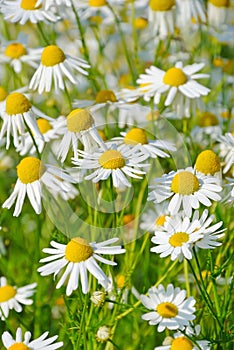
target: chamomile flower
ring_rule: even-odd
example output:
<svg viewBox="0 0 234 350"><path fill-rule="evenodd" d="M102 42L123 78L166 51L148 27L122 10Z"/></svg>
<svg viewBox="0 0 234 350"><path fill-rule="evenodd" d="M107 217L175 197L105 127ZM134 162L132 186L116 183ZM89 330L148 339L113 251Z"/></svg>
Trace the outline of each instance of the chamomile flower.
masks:
<svg viewBox="0 0 234 350"><path fill-rule="evenodd" d="M71 176L67 174L65 170L56 167L48 164L44 164L38 159L34 157L26 157L21 160L17 167L17 172L18 178L16 184L12 193L8 199L3 203L2 207L5 208L10 209L15 202L16 202L14 211L13 216L19 216L21 212L25 197L27 193L27 195L34 210L35 210L36 214L40 214L42 209L41 201L42 199L42 185L44 185L48 191L55 195L61 195L62 192L70 192L70 185L67 186L67 182L70 184L76 182Z"/></svg>
<svg viewBox="0 0 234 350"><path fill-rule="evenodd" d="M69 55L64 53L62 49L55 45L50 45L45 47L42 53L41 57L41 61L39 66L33 76L28 87L33 90L37 90L40 95L43 91L48 92L52 90L52 84L54 84L55 91L59 91L57 90L60 89L64 90L65 86L64 80L64 76L73 84L78 83L77 77L74 75L74 71L80 73L84 75L88 75L88 73L85 69L90 67L88 63L84 60L79 58L72 57Z"/></svg>
<svg viewBox="0 0 234 350"><path fill-rule="evenodd" d="M200 22L206 23L206 14L204 5L202 1L200 0L176 0L177 12L177 26L180 28L184 28L192 24L192 19L196 19L196 22Z"/></svg>
<svg viewBox="0 0 234 350"><path fill-rule="evenodd" d="M2 86L0 86L0 117L1 115L1 111L2 113L5 109L5 106L6 98L8 94L8 93L4 87Z"/></svg>
<svg viewBox="0 0 234 350"><path fill-rule="evenodd" d="M129 181L126 176L138 179L141 179L146 172L138 169L141 167L149 166L141 163L146 159L145 155L137 146L131 149L126 145L125 149L122 146L121 150L114 144L110 145L109 144L107 149L103 151L104 150L99 149L91 154L83 151L78 151L79 159L73 159L73 164L78 165L78 168L81 169L93 170L95 171L85 177L86 180L92 180L95 184L99 181L108 179L111 176L113 182L113 186L117 188L125 186L131 187L131 183Z"/></svg>
<svg viewBox="0 0 234 350"><path fill-rule="evenodd" d="M110 339L111 335L111 329L109 327L105 326L100 326L96 334L96 338L98 342L104 343L108 341Z"/></svg>
<svg viewBox="0 0 234 350"><path fill-rule="evenodd" d="M195 164L195 170L199 172L206 175L214 175L220 173L221 168L220 161L219 157L211 150L204 150L198 154Z"/></svg>
<svg viewBox="0 0 234 350"><path fill-rule="evenodd" d="M167 328L171 330L184 329L184 327L189 325L189 322L195 319L195 314L194 316L195 308L194 306L196 301L193 297L186 298L186 291L181 289L177 287L176 288L171 284L168 285L166 289L160 284L157 288L154 286L150 288L148 292L148 296L141 295L141 300L144 306L148 309L153 311L142 315L142 319L148 321L150 325L158 325L157 332L163 332Z"/></svg>
<svg viewBox="0 0 234 350"><path fill-rule="evenodd" d="M143 213L141 217L140 228L145 231L151 232L155 232L156 229L159 230L163 229L163 227L168 217L170 216L168 211L165 207L157 205L154 209L150 209L144 213Z"/></svg>
<svg viewBox="0 0 234 350"><path fill-rule="evenodd" d="M226 21L228 14L229 0L208 0L207 8L208 22L209 24L219 28L222 25L226 23Z"/></svg>
<svg viewBox="0 0 234 350"><path fill-rule="evenodd" d="M27 22L36 23L43 21L44 22L51 21L49 22L54 22L58 21L59 17L55 15L53 11L50 9L46 11L42 6L37 6L37 0L4 0L1 5L0 11L3 15L5 20L14 23L18 23L23 25Z"/></svg>
<svg viewBox="0 0 234 350"><path fill-rule="evenodd" d="M146 69L146 74L141 74L137 82L140 86L140 91L144 92L144 100L149 101L153 96L155 105L159 103L162 95L166 92L169 91L164 103L165 106L173 105L172 106L179 116L183 116L190 117L190 110L194 107L191 101L195 102L199 101L200 97L208 94L210 90L196 81L195 79L206 78L210 75L198 73L204 66L204 63L188 65L184 67L183 66L182 62L176 62L175 67L170 68L166 72L154 66Z"/></svg>
<svg viewBox="0 0 234 350"><path fill-rule="evenodd" d="M199 173L195 174L194 168L188 167L188 168L170 172L169 174L165 174L160 178L155 178L156 185L150 186L154 190L149 193L148 200L153 201L156 203L160 203L167 199L171 199L168 207L170 214L174 215L179 212L181 205L187 217L191 217L192 213L192 209L199 209L200 203L208 207L212 204L211 200L218 201L222 198L217 192L222 192L222 187L218 185L219 181L216 177L204 175Z"/></svg>
<svg viewBox="0 0 234 350"><path fill-rule="evenodd" d="M30 284L23 287L18 287L8 284L7 280L5 277L1 277L0 280L0 316L1 320L5 320L8 316L9 315L9 311L14 309L15 311L20 313L23 310L22 305L30 305L34 302L32 301L34 300L30 299L35 292L36 283Z"/></svg>
<svg viewBox="0 0 234 350"><path fill-rule="evenodd" d="M109 279L97 263L97 261L113 266L118 265L114 262L106 259L101 256L103 254L121 254L126 251L120 246L110 246L110 244L117 242L119 238L113 238L103 242L98 243L94 242L89 243L88 241L80 237L76 237L71 239L69 243L65 245L52 241L50 243L53 248L43 249L43 252L51 255L40 260L41 263L47 263L38 269L38 271L42 276L46 276L52 274L55 276L66 267L66 268L59 281L56 286L57 289L61 287L68 278L68 281L66 289L66 293L68 296L72 294L72 292L78 288L79 280L80 278L83 293L87 294L89 290L89 286L87 272L88 270L106 290L108 286Z"/></svg>
<svg viewBox="0 0 234 350"><path fill-rule="evenodd" d="M232 134L231 133L227 133L224 135L220 136L218 140L220 143L220 157L223 158L224 158L225 165L223 169L223 172L224 174L228 172L232 167L234 163L234 138Z"/></svg>
<svg viewBox="0 0 234 350"><path fill-rule="evenodd" d="M31 340L31 333L32 332L26 331L23 337L22 329L21 328L17 328L15 341L12 336L9 332L5 331L2 335L2 340L4 347L8 350L47 350L55 350L62 347L63 346L63 342L56 342L55 344L55 340L59 337L57 335L50 338L47 338L49 332L47 332L43 333L40 337L33 340Z"/></svg>
<svg viewBox="0 0 234 350"><path fill-rule="evenodd" d="M158 35L162 38L174 33L175 25L175 0L150 0L149 3L149 12L148 16L149 22L153 28L153 31L154 35Z"/></svg>
<svg viewBox="0 0 234 350"><path fill-rule="evenodd" d="M233 205L234 203L234 178L231 178L227 177L226 180L227 180L227 184L224 185L226 191L224 192L227 192L226 196L222 200L228 204Z"/></svg>

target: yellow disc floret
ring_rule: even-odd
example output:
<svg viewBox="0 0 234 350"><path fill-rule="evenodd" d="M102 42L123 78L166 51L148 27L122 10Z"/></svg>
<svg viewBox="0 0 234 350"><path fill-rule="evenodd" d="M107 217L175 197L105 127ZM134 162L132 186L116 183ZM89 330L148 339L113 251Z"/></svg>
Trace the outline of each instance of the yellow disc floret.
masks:
<svg viewBox="0 0 234 350"><path fill-rule="evenodd" d="M187 338L183 336L181 337L179 337L173 340L171 346L170 350L191 350L193 349L193 345L191 341Z"/></svg>
<svg viewBox="0 0 234 350"><path fill-rule="evenodd" d="M79 132L87 130L93 126L94 124L94 120L90 113L87 110L83 109L73 109L67 117L67 124L68 130L75 133L75 132Z"/></svg>
<svg viewBox="0 0 234 350"><path fill-rule="evenodd" d="M64 53L58 46L54 45L49 45L43 50L41 58L41 61L44 66L54 66L58 64L63 62L66 58L65 54Z"/></svg>
<svg viewBox="0 0 234 350"><path fill-rule="evenodd" d="M92 7L99 7L107 5L106 0L89 0L89 6Z"/></svg>
<svg viewBox="0 0 234 350"><path fill-rule="evenodd" d="M88 259L92 256L93 252L93 249L85 239L79 237L75 237L77 238L74 238L67 244L65 252L65 256L67 260L71 262L78 263L82 261L84 261Z"/></svg>
<svg viewBox="0 0 234 350"><path fill-rule="evenodd" d="M7 93L5 89L1 86L0 87L0 102L4 101L6 99L7 95Z"/></svg>
<svg viewBox="0 0 234 350"><path fill-rule="evenodd" d="M185 73L179 68L174 67L167 70L167 71L164 76L163 80L164 84L177 87L186 83L187 81L187 77Z"/></svg>
<svg viewBox="0 0 234 350"><path fill-rule="evenodd" d="M195 164L196 170L206 175L209 174L213 175L217 172L219 172L221 167L219 158L218 157L212 150L204 150L206 151L202 151L198 156Z"/></svg>
<svg viewBox="0 0 234 350"><path fill-rule="evenodd" d="M0 287L0 303L6 302L7 301L13 298L16 294L16 289L13 287L9 285L4 285L6 286Z"/></svg>
<svg viewBox="0 0 234 350"><path fill-rule="evenodd" d="M148 20L147 19L142 17L139 17L135 19L134 22L134 27L137 29L141 30L145 28L148 24Z"/></svg>
<svg viewBox="0 0 234 350"><path fill-rule="evenodd" d="M27 10L36 10L40 8L42 6L36 6L36 4L38 0L22 0L20 6L22 9Z"/></svg>
<svg viewBox="0 0 234 350"><path fill-rule="evenodd" d="M202 127L215 126L219 124L219 121L216 115L210 112L205 112L201 115L200 116L198 122L198 126Z"/></svg>
<svg viewBox="0 0 234 350"><path fill-rule="evenodd" d="M154 11L166 11L171 10L171 8L175 5L175 1L173 0L150 0L149 7Z"/></svg>
<svg viewBox="0 0 234 350"><path fill-rule="evenodd" d="M174 193L178 193L182 195L189 195L199 190L199 183L198 179L195 175L188 171L182 171L178 173L173 177L171 185L171 189Z"/></svg>
<svg viewBox="0 0 234 350"><path fill-rule="evenodd" d="M31 349L24 344L25 343L20 342L20 343L18 342L16 343L15 343L8 348L7 350L29 350Z"/></svg>
<svg viewBox="0 0 234 350"><path fill-rule="evenodd" d="M124 143L126 144L135 145L140 143L141 144L147 144L148 142L146 134L144 130L139 128L133 128L125 135L124 139Z"/></svg>
<svg viewBox="0 0 234 350"><path fill-rule="evenodd" d="M215 6L218 7L228 7L229 5L229 0L208 0L208 2L209 2Z"/></svg>
<svg viewBox="0 0 234 350"><path fill-rule="evenodd" d="M9 115L24 114L22 113L28 112L31 107L31 103L29 101L23 94L16 92L9 94L6 99L6 113Z"/></svg>
<svg viewBox="0 0 234 350"><path fill-rule="evenodd" d="M162 302L164 303L160 303L157 307L156 310L159 314L161 316L164 318L173 318L178 314L178 310L177 306L172 303L168 302Z"/></svg>
<svg viewBox="0 0 234 350"><path fill-rule="evenodd" d="M115 169L124 167L126 162L124 158L120 152L116 150L107 150L101 155L98 161L101 166L106 169Z"/></svg>
<svg viewBox="0 0 234 350"><path fill-rule="evenodd" d="M26 54L27 52L25 47L20 43L13 43L9 45L8 45L5 50L5 55L13 59L17 59Z"/></svg>
<svg viewBox="0 0 234 350"><path fill-rule="evenodd" d="M109 101L112 102L117 102L116 96L115 95L113 91L111 90L102 90L98 92L96 96L96 103L104 103Z"/></svg>
<svg viewBox="0 0 234 350"><path fill-rule="evenodd" d="M20 163L18 164L17 169L17 173L18 177L22 183L26 184L31 183L40 179L41 175L42 176L46 169L39 159L32 157L27 157L23 159L22 159Z"/></svg>
<svg viewBox="0 0 234 350"><path fill-rule="evenodd" d="M40 118L38 119L37 120L37 124L40 132L43 134L47 132L52 129L52 127L50 123L45 119L41 118Z"/></svg>
<svg viewBox="0 0 234 350"><path fill-rule="evenodd" d="M158 217L155 222L155 225L162 226L163 226L166 221L166 215L162 215Z"/></svg>
<svg viewBox="0 0 234 350"><path fill-rule="evenodd" d="M178 232L174 233L170 238L169 241L170 245L172 245L174 247L180 247L189 240L189 235L185 232Z"/></svg>

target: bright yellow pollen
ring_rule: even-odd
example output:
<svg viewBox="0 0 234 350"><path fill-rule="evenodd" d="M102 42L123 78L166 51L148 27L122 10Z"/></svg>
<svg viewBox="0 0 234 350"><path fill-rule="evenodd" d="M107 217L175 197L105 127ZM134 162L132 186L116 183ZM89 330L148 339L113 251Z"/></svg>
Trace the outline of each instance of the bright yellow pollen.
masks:
<svg viewBox="0 0 234 350"><path fill-rule="evenodd" d="M41 60L42 64L47 67L56 65L63 62L66 58L66 57L64 53L60 48L55 45L49 45L44 49L42 53Z"/></svg>
<svg viewBox="0 0 234 350"><path fill-rule="evenodd" d="M212 150L205 150L198 155L195 165L196 169L200 172L206 175L209 174L213 175L217 172L219 172L221 167L219 158L218 157Z"/></svg>
<svg viewBox="0 0 234 350"><path fill-rule="evenodd" d="M135 145L140 143L141 144L147 144L148 142L146 134L144 130L139 128L133 128L125 135L124 139L124 143L126 144Z"/></svg>
<svg viewBox="0 0 234 350"><path fill-rule="evenodd" d="M37 0L22 0L21 3L20 7L25 10L36 10L40 8L42 6L36 6Z"/></svg>
<svg viewBox="0 0 234 350"><path fill-rule="evenodd" d="M52 129L52 127L50 123L45 119L41 118L37 119L37 124L39 129L42 134L43 134L47 132Z"/></svg>
<svg viewBox="0 0 234 350"><path fill-rule="evenodd" d="M82 261L85 261L91 257L93 253L93 249L85 239L79 237L75 237L77 238L74 238L67 244L65 252L65 256L67 260L71 262L78 263Z"/></svg>
<svg viewBox="0 0 234 350"><path fill-rule="evenodd" d="M24 114L22 113L28 112L31 107L31 103L29 101L23 94L16 92L9 94L6 99L6 113L9 115Z"/></svg>
<svg viewBox="0 0 234 350"><path fill-rule="evenodd" d="M135 215L131 214L127 214L123 216L123 221L124 225L127 225L133 222L135 218Z"/></svg>
<svg viewBox="0 0 234 350"><path fill-rule="evenodd" d="M166 215L162 215L160 216L156 219L155 224L159 226L163 226L166 221Z"/></svg>
<svg viewBox="0 0 234 350"><path fill-rule="evenodd" d="M117 287L120 288L120 289L124 287L125 281L125 276L123 275L118 275L116 281Z"/></svg>
<svg viewBox="0 0 234 350"><path fill-rule="evenodd" d="M13 59L15 59L19 58L27 53L27 52L24 46L20 43L13 43L9 45L8 45L6 49L5 50L5 55Z"/></svg>
<svg viewBox="0 0 234 350"><path fill-rule="evenodd" d="M134 23L134 27L137 29L141 30L145 28L148 24L148 23L147 19L142 17L139 17L135 19Z"/></svg>
<svg viewBox="0 0 234 350"><path fill-rule="evenodd" d="M171 10L171 8L175 5L175 1L173 0L150 0L149 7L154 11L166 11Z"/></svg>
<svg viewBox="0 0 234 350"><path fill-rule="evenodd" d="M106 1L107 0L89 0L89 6L92 7L98 7L105 6L107 4Z"/></svg>
<svg viewBox="0 0 234 350"><path fill-rule="evenodd" d="M15 343L8 348L7 350L30 350L30 348L25 345L25 344L21 342L22 343Z"/></svg>
<svg viewBox="0 0 234 350"><path fill-rule="evenodd" d="M116 150L107 150L101 155L98 161L101 166L106 169L114 169L121 168L125 166L125 160L120 152Z"/></svg>
<svg viewBox="0 0 234 350"><path fill-rule="evenodd" d="M172 245L174 247L180 247L189 240L189 235L187 233L183 232L178 232L174 233L170 238L169 241L170 245Z"/></svg>
<svg viewBox="0 0 234 350"><path fill-rule="evenodd" d="M174 176L171 185L171 189L174 193L178 193L184 195L189 195L199 190L199 182L197 177L191 173L187 171L181 171Z"/></svg>
<svg viewBox="0 0 234 350"><path fill-rule="evenodd" d="M67 124L68 130L75 133L78 132L87 130L93 126L94 124L94 120L90 113L87 110L83 109L73 109L67 117Z"/></svg>
<svg viewBox="0 0 234 350"><path fill-rule="evenodd" d="M39 159L32 157L27 157L23 159L22 159L20 163L17 166L17 173L18 177L22 183L26 184L31 183L40 179L41 175L42 176L46 169Z"/></svg>
<svg viewBox="0 0 234 350"><path fill-rule="evenodd" d="M217 116L214 114L209 112L205 112L199 117L198 124L201 127L215 126L219 124L219 122Z"/></svg>
<svg viewBox="0 0 234 350"><path fill-rule="evenodd" d="M117 102L117 100L115 95L113 91L111 90L101 90L101 91L97 93L96 98L96 103L104 103L109 101L112 102Z"/></svg>
<svg viewBox="0 0 234 350"><path fill-rule="evenodd" d="M0 303L5 302L13 298L16 294L16 289L9 285L5 285L7 286L0 287Z"/></svg>
<svg viewBox="0 0 234 350"><path fill-rule="evenodd" d="M6 99L7 95L7 93L5 89L1 86L0 87L0 102L4 101Z"/></svg>
<svg viewBox="0 0 234 350"><path fill-rule="evenodd" d="M164 318L171 318L175 317L178 313L178 308L173 304L169 302L162 302L164 303L160 303L157 307L156 310L159 314L161 316Z"/></svg>
<svg viewBox="0 0 234 350"><path fill-rule="evenodd" d="M229 5L229 0L208 0L208 2L209 2L215 6L218 7L228 7Z"/></svg>
<svg viewBox="0 0 234 350"><path fill-rule="evenodd" d="M177 87L186 83L187 81L187 77L183 71L179 68L174 67L167 70L167 71L164 76L163 81L166 85L174 86Z"/></svg>
<svg viewBox="0 0 234 350"><path fill-rule="evenodd" d="M187 338L183 336L181 337L179 337L173 340L170 350L191 350L193 349L193 345L191 341Z"/></svg>
<svg viewBox="0 0 234 350"><path fill-rule="evenodd" d="M217 57L213 59L213 62L214 66L218 67L222 67L224 63L225 62L221 59L223 58Z"/></svg>

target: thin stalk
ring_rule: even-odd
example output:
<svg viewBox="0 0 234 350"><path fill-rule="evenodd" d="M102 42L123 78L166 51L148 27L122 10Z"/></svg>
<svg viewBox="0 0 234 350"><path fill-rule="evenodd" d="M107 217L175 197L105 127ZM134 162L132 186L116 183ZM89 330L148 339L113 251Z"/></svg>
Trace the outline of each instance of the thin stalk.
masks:
<svg viewBox="0 0 234 350"><path fill-rule="evenodd" d="M219 317L221 316L221 312L219 300L216 286L215 279L212 275L214 272L214 267L213 260L210 250L209 252L210 263L211 271L211 278L213 289L214 296L214 300L217 312L217 316Z"/></svg>
<svg viewBox="0 0 234 350"><path fill-rule="evenodd" d="M67 100L70 112L72 109L72 105L71 100L67 87L65 83L64 84L64 90Z"/></svg>
<svg viewBox="0 0 234 350"><path fill-rule="evenodd" d="M186 288L188 298L191 294L190 288L189 277L188 267L188 263L186 259L185 258L183 262L184 268L184 273Z"/></svg>
<svg viewBox="0 0 234 350"><path fill-rule="evenodd" d="M41 155L39 151L38 147L32 132L27 123L25 120L24 116L23 118L24 122L29 133L33 142L34 146L35 147L38 158L41 159Z"/></svg>
<svg viewBox="0 0 234 350"><path fill-rule="evenodd" d="M46 44L46 45L50 45L50 43L46 36L45 36L44 32L42 28L42 26L40 22L37 22L37 27L39 32L43 39Z"/></svg>

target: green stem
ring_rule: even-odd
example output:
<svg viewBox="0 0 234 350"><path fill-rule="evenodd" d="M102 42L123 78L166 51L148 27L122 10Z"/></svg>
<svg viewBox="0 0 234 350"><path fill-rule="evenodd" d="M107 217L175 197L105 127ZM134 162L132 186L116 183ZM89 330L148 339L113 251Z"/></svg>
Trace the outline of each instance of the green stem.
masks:
<svg viewBox="0 0 234 350"><path fill-rule="evenodd" d="M214 300L217 312L217 316L219 317L221 316L221 312L219 300L217 290L215 281L215 277L213 276L214 272L214 265L212 255L210 251L209 252L210 263L211 271L211 278L213 289L214 296Z"/></svg>
<svg viewBox="0 0 234 350"><path fill-rule="evenodd" d="M183 262L184 266L184 273L186 286L187 296L189 297L191 294L190 287L189 278L188 267L188 263L186 259L185 258Z"/></svg>
<svg viewBox="0 0 234 350"><path fill-rule="evenodd" d="M64 84L64 90L68 103L69 108L70 112L72 109L72 105L71 100L67 87L65 83Z"/></svg>
<svg viewBox="0 0 234 350"><path fill-rule="evenodd" d="M44 32L42 28L42 26L40 22L37 22L37 26L38 30L41 35L43 39L46 44L46 45L50 45L50 43L46 36L45 36Z"/></svg>
<svg viewBox="0 0 234 350"><path fill-rule="evenodd" d="M30 128L25 120L24 116L23 118L24 122L29 133L33 142L34 146L35 147L38 158L41 159L41 155L39 151L38 147L32 132Z"/></svg>

